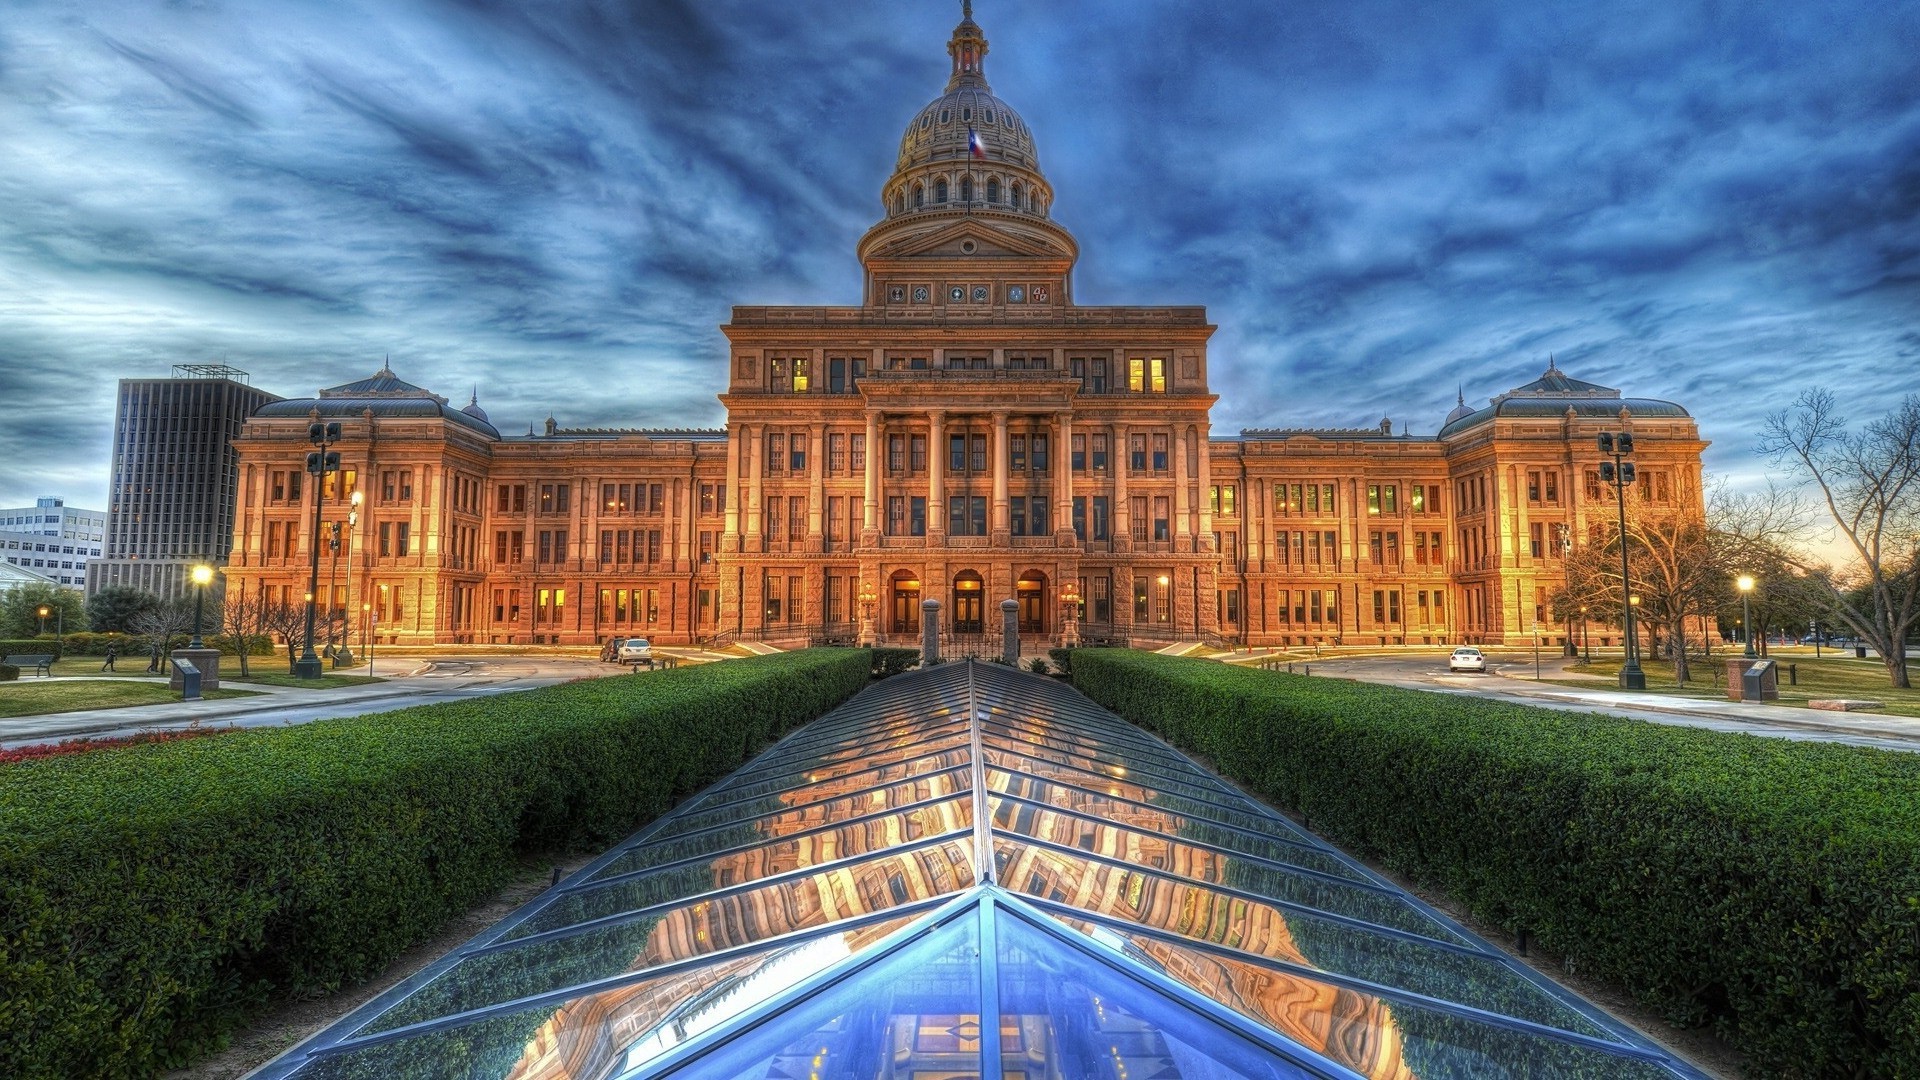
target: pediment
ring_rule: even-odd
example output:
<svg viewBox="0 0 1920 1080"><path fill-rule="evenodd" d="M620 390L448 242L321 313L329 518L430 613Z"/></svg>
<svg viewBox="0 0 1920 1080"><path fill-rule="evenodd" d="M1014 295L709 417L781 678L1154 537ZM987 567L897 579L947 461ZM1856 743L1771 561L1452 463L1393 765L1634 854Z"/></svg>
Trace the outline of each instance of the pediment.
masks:
<svg viewBox="0 0 1920 1080"><path fill-rule="evenodd" d="M964 221L949 224L925 233L903 238L895 245L876 254L892 259L930 258L934 259L1025 258L1057 259L1070 256L1039 236L1017 234L982 222Z"/></svg>

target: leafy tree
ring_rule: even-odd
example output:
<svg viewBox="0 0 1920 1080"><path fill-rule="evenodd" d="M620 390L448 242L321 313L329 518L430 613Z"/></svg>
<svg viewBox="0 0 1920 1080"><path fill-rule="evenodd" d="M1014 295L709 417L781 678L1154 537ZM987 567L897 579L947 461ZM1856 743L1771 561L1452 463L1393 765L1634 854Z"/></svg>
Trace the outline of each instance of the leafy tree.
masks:
<svg viewBox="0 0 1920 1080"><path fill-rule="evenodd" d="M141 612L162 602L157 595L134 586L126 585L114 585L101 588L86 600L86 614L93 631L104 633L116 632L129 633L129 621Z"/></svg>
<svg viewBox="0 0 1920 1080"><path fill-rule="evenodd" d="M1791 407L1768 417L1759 447L1776 462L1794 467L1804 488L1820 503L1854 556L1853 563L1829 577L1833 616L1880 653L1892 687L1911 687L1905 643L1920 619L1920 394L1910 394L1885 415L1854 430L1839 413L1830 391L1812 390L1802 394Z"/></svg>
<svg viewBox="0 0 1920 1080"><path fill-rule="evenodd" d="M48 583L30 583L16 586L0 593L0 637L15 639L31 638L40 634L42 621L37 611L44 606L50 610L45 622L46 633L51 634L63 628L66 632L86 631L89 627L82 596L79 591Z"/></svg>

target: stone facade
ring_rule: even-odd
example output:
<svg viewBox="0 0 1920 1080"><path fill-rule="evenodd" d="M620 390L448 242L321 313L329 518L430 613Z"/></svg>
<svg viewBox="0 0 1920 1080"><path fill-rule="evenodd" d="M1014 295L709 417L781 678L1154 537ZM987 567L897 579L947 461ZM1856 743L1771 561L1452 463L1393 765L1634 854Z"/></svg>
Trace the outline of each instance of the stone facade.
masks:
<svg viewBox="0 0 1920 1080"><path fill-rule="evenodd" d="M503 437L474 403L462 410L390 373L261 410L242 436L243 488L229 581L294 603L305 596L312 530L312 485L295 486L312 419L339 419L344 478L321 513L328 522L347 517L341 492L359 489L366 500L341 546L357 564L342 578L324 546L320 595L382 641L585 644L637 633L662 641L917 641L922 602L939 600L946 631L996 652L998 604L1016 600L1020 632L1036 644L1057 639L1073 613L1082 641L1320 644L1560 643L1567 631L1548 624L1546 596L1562 581L1564 541L1580 542L1613 502L1597 485L1599 431L1635 432L1643 499L1676 507L1700 505L1700 438L1685 409L1572 379L1556 368L1474 410L1461 403L1436 435L1413 437L1391 429L1211 431L1207 313L1199 307L1090 307L1072 301L1077 242L1048 216L1052 197L1025 122L986 87L986 40L969 18L955 31L949 88L910 121L877 223L861 240L862 303L845 307L736 307L726 326L725 431L567 430Z"/></svg>

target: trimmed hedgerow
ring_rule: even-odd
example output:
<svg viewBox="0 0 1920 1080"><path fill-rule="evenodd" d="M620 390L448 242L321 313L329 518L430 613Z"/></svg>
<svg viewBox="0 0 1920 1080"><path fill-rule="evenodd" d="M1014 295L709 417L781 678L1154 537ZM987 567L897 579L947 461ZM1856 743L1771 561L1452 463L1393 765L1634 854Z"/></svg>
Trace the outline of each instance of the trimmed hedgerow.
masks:
<svg viewBox="0 0 1920 1080"><path fill-rule="evenodd" d="M733 768L769 741L830 709L869 682L870 658L862 651L830 648L686 668L638 679L612 678L288 728L64 756L0 767L0 1032L0 1075L17 1078L144 1076L191 1058L269 997L314 994L366 976L505 883L523 852L607 846Z"/></svg>
<svg viewBox="0 0 1920 1080"><path fill-rule="evenodd" d="M904 672L919 662L921 652L917 649L893 647L876 647L866 650L871 653L872 663L872 675L876 678L883 678Z"/></svg>
<svg viewBox="0 0 1920 1080"><path fill-rule="evenodd" d="M1212 761L1221 772L1308 819L1312 828L1462 902L1482 921L1531 935L1588 975L1616 983L1678 1024L1711 1026L1748 1055L1757 1076L1920 1076L1920 755L1714 732L1123 651L1076 650L1073 683L1094 700Z"/></svg>

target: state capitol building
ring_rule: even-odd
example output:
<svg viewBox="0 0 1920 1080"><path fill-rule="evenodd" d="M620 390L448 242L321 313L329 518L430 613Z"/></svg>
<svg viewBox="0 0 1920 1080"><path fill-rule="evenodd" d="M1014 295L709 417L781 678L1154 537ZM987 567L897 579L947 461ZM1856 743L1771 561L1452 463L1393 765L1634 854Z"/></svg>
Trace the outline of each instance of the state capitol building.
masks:
<svg viewBox="0 0 1920 1080"><path fill-rule="evenodd" d="M1077 241L1049 215L1054 196L1026 121L990 90L982 68L989 44L969 15L953 32L947 89L910 118L879 200L884 216L858 242L864 287L856 307L734 307L727 338L724 430L546 430L502 436L476 402L462 408L383 369L372 377L259 409L239 436L240 485L227 597L305 602L316 482L323 500L321 610L355 615L353 637L387 643L589 644L636 634L661 642L917 640L922 600L939 600L946 630L959 635L997 631L1000 602L1015 599L1021 631L1040 646L1077 613L1083 640L1149 644L1202 640L1248 645L1525 643L1565 641L1546 599L1563 582L1565 550L1615 519L1612 486L1600 483L1597 432L1631 430L1638 444L1636 497L1654 507L1699 508L1703 441L1685 409L1575 379L1556 369L1475 409L1462 402L1432 437L1396 434L1388 421L1366 429L1212 431L1207 314L1203 307L1087 307L1073 302ZM311 420L341 423L341 473L321 479L303 473Z"/></svg>

